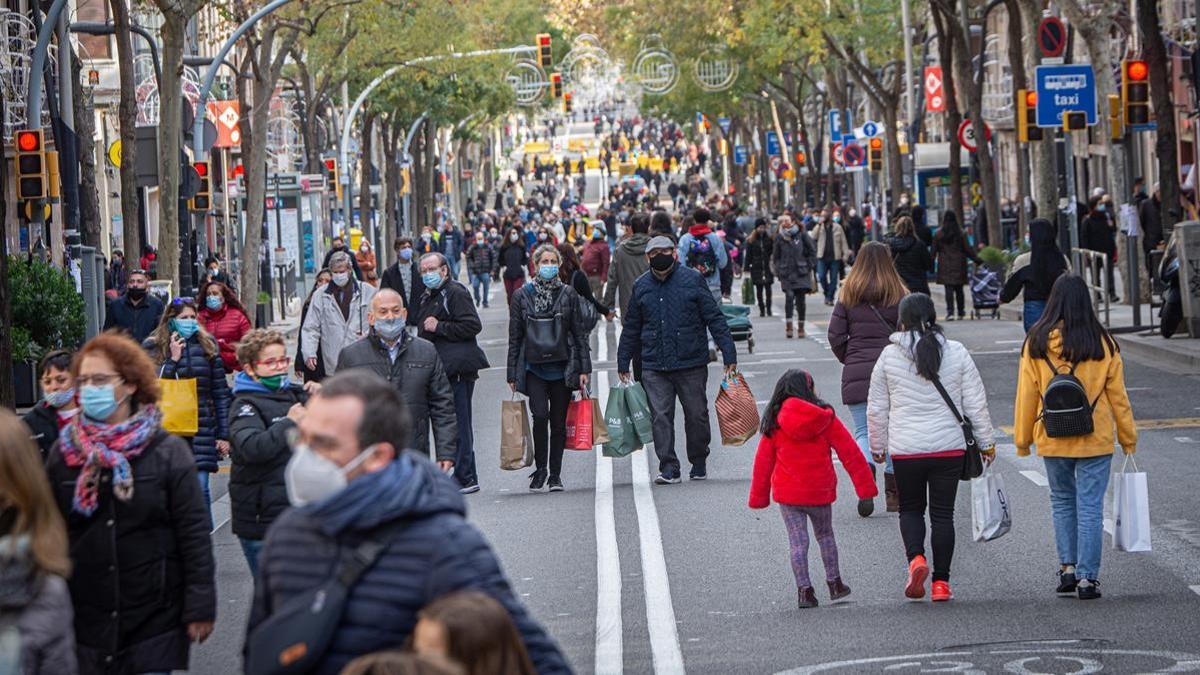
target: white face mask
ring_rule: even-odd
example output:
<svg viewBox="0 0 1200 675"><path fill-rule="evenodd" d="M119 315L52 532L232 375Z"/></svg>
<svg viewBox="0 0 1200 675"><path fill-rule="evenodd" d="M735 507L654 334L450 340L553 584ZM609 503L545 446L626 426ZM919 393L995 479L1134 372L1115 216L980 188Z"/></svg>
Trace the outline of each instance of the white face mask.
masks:
<svg viewBox="0 0 1200 675"><path fill-rule="evenodd" d="M344 489L348 483L347 476L372 454L376 446L372 445L362 452L343 467L339 467L332 461L315 452L306 444L296 444L293 449L293 454L285 469L285 482L289 501L293 506L300 507L329 498Z"/></svg>
<svg viewBox="0 0 1200 675"><path fill-rule="evenodd" d="M333 283L340 287L345 286L349 281L350 276L349 272L337 272L332 274L332 279Z"/></svg>

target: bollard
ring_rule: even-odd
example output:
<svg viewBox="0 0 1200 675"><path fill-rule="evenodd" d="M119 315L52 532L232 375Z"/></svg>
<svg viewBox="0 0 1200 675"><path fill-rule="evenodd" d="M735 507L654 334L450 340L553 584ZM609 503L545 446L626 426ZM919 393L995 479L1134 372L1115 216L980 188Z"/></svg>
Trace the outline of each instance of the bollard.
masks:
<svg viewBox="0 0 1200 675"><path fill-rule="evenodd" d="M1200 221L1187 221L1174 225L1177 236L1178 253L1180 260L1180 289L1185 327L1193 338L1200 337Z"/></svg>

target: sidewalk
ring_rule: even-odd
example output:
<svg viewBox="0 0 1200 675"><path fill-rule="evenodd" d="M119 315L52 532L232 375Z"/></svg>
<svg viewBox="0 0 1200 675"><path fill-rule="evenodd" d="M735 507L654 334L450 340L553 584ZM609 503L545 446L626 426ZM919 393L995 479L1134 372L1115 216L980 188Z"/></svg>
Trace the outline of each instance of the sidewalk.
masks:
<svg viewBox="0 0 1200 675"><path fill-rule="evenodd" d="M1140 308L1142 329L1134 330L1133 306L1122 304L1110 304L1108 327L1113 330L1122 350L1129 355L1161 364L1190 371L1200 372L1200 340L1188 337L1186 331L1170 339L1165 339L1155 331L1151 332L1149 328L1151 313L1149 304L1142 304ZM1022 304L1015 302L999 307L1001 319L1022 321ZM942 286L930 283L931 295L941 312L945 306L944 290ZM1105 314L1101 306L1099 313L1101 321L1105 321ZM969 293L967 288L968 304L970 304Z"/></svg>

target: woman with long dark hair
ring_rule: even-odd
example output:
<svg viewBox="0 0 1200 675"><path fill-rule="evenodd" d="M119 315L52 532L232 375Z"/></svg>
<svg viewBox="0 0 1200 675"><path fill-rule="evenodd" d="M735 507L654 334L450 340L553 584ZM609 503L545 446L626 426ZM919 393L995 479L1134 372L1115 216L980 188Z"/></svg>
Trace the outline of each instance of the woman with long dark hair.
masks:
<svg viewBox="0 0 1200 675"><path fill-rule="evenodd" d="M1114 447L1114 432L1126 456L1136 453L1137 432L1124 381L1122 358L1117 343L1097 318L1089 289L1082 278L1068 273L1057 277L1040 318L1029 331L1020 360L1014 418L1014 442L1019 456L1029 456L1033 445L1044 462L1049 485L1056 545L1060 563L1058 594L1077 593L1080 599L1100 598L1098 581L1103 537L1103 500L1106 491ZM1054 376L1068 372L1080 381L1092 406L1093 432L1080 435L1050 437L1042 420L1042 396Z"/></svg>
<svg viewBox="0 0 1200 675"><path fill-rule="evenodd" d="M559 276L562 281L570 285L583 300L593 306L598 316L603 316L610 319L614 316L612 308L605 305L594 295L590 281L581 268L578 256L573 246L569 243L561 243L556 247L562 259L562 263L559 270Z"/></svg>
<svg viewBox="0 0 1200 675"><path fill-rule="evenodd" d="M906 598L923 598L929 569L925 554L926 510L929 514L933 563L931 599L936 602L953 598L948 581L955 543L954 506L966 448L964 433L950 405L938 390L939 383L956 410L973 424L975 436L987 462L994 458L994 434L987 406L986 392L979 373L967 349L961 343L946 339L937 323L935 305L928 295L915 293L904 297L899 306L900 331L891 336L892 344L884 349L873 371L868 399L869 440L876 463L883 462L887 454L893 458L899 500L900 528L908 562L908 578L905 589Z"/></svg>
<svg viewBox="0 0 1200 675"><path fill-rule="evenodd" d="M1039 217L1029 223L1030 250L1027 264L1022 265L1023 256L1019 256L1000 296L1001 303L1011 302L1019 294L1024 294L1023 324L1027 334L1041 316L1054 283L1060 276L1068 271L1068 261L1058 247L1056 227L1048 220Z"/></svg>
<svg viewBox="0 0 1200 675"><path fill-rule="evenodd" d="M970 245L959 223L954 211L948 209L943 216L941 227L933 238L932 252L936 267L936 281L944 287L947 310L946 321L953 321L956 315L961 321L965 316L964 286L967 282L967 259L979 264L982 262Z"/></svg>
<svg viewBox="0 0 1200 675"><path fill-rule="evenodd" d="M933 268L933 262L926 244L919 238L912 217L902 216L896 220L893 234L884 240L891 250L896 270L905 283L909 292L929 294L927 275Z"/></svg>
<svg viewBox="0 0 1200 675"><path fill-rule="evenodd" d="M749 273L755 289L757 302L761 317L773 315L772 302L772 288L774 281L771 264L774 243L769 231L767 221L761 217L756 219L754 229L744 243L743 265L744 271Z"/></svg>

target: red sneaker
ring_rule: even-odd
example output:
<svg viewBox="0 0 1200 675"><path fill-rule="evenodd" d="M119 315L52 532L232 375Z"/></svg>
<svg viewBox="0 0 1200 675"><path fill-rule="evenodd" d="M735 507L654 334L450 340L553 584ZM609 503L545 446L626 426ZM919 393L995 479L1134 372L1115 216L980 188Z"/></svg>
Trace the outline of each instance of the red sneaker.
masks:
<svg viewBox="0 0 1200 675"><path fill-rule="evenodd" d="M924 555L917 555L910 561L908 579L904 593L906 597L913 599L919 599L924 597L925 593L924 585L928 575L928 566Z"/></svg>
<svg viewBox="0 0 1200 675"><path fill-rule="evenodd" d="M951 600L953 596L948 582L944 581L934 581L931 586L931 601L936 602L943 602Z"/></svg>

